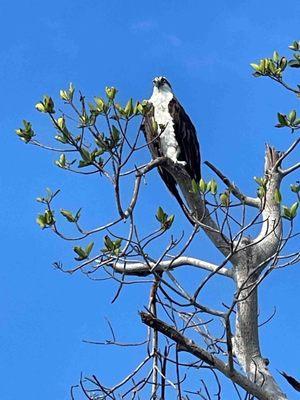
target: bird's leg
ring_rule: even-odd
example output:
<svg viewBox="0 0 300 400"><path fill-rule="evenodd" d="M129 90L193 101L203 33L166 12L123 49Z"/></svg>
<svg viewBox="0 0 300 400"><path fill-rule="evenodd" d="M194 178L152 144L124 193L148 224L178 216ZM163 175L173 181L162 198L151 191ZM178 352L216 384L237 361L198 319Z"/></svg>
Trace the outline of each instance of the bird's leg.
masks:
<svg viewBox="0 0 300 400"><path fill-rule="evenodd" d="M187 163L184 161L179 161L177 157L178 157L179 153L179 151L178 147L173 146L169 146L166 153L166 156L171 159L174 163L175 164L179 164L183 166L186 166Z"/></svg>

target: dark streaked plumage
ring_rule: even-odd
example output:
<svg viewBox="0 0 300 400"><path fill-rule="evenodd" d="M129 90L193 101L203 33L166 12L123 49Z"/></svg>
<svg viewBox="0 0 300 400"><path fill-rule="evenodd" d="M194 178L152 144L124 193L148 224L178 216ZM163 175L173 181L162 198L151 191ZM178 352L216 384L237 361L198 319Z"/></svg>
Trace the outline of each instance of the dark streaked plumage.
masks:
<svg viewBox="0 0 300 400"><path fill-rule="evenodd" d="M176 139L179 145L180 151L179 156L179 160L187 163L186 167L191 179L195 179L196 182L199 182L201 177L201 160L198 140L195 128L189 117L183 108L175 97L169 102L169 111L173 119L174 123L174 128Z"/></svg>

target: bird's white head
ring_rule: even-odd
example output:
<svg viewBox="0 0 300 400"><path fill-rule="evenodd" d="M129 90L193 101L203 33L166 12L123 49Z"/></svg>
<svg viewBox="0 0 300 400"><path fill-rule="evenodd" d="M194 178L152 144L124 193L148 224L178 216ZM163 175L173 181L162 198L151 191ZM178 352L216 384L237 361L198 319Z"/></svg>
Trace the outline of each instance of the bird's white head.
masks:
<svg viewBox="0 0 300 400"><path fill-rule="evenodd" d="M154 78L153 83L154 87L154 91L165 92L173 93L171 85L165 77L161 76Z"/></svg>

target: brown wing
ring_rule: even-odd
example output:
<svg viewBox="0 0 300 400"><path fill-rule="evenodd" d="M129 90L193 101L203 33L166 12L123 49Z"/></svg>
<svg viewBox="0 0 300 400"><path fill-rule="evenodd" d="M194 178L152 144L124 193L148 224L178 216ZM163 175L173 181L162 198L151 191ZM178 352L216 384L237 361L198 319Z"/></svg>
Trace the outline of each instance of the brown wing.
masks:
<svg viewBox="0 0 300 400"><path fill-rule="evenodd" d="M201 159L199 145L195 128L192 122L181 105L180 104L177 99L173 98L169 104L169 111L173 119L174 123L174 128L176 139L179 145L180 151L179 160L187 162L187 169L192 179L194 179L199 183L201 176Z"/></svg>
<svg viewBox="0 0 300 400"><path fill-rule="evenodd" d="M160 149L159 137L157 139L157 133L153 128L154 110L152 106L151 108L144 117L144 120L141 128L144 133L147 144L153 158L162 157L163 155ZM171 174L163 167L159 166L158 171L162 179L169 190L174 196L176 198L184 213L191 223L194 225L194 221L193 220L177 189L177 185L175 180Z"/></svg>

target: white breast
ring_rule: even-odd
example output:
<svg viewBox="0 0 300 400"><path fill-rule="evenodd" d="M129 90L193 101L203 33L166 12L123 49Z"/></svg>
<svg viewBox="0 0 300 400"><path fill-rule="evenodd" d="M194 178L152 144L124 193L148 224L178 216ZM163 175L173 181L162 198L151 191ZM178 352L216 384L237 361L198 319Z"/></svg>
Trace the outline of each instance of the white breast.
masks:
<svg viewBox="0 0 300 400"><path fill-rule="evenodd" d="M174 129L174 124L168 108L169 104L173 97L172 92L159 90L155 87L153 93L149 101L154 105L154 118L158 126L158 130L159 138L163 155L172 159L175 163L178 162L177 158L179 151ZM161 134L161 131L160 125L163 125L165 128Z"/></svg>

